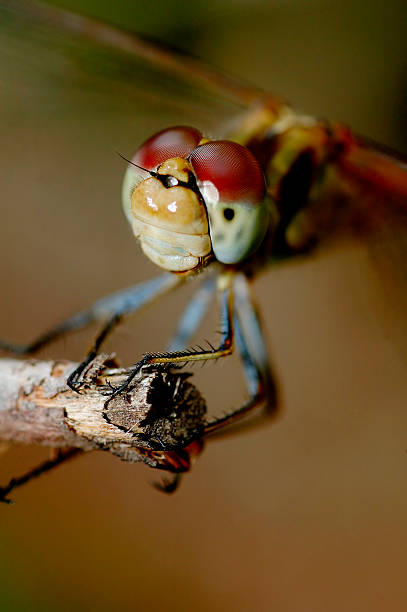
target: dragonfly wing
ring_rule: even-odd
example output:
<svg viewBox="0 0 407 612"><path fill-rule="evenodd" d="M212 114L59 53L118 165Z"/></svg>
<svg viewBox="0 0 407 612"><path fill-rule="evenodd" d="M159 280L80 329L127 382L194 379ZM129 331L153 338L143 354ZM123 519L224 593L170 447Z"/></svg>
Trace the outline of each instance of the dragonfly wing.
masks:
<svg viewBox="0 0 407 612"><path fill-rule="evenodd" d="M290 182L282 180L284 189L280 189L281 209L288 208L303 194L302 205L291 221L285 236L290 246L300 252L319 246L330 248L336 244L356 238L367 246L374 271L372 288L375 292L370 301L380 305L381 315L388 310L390 317L383 318L394 321L395 335L407 345L407 319L405 315L407 308L407 269L406 265L407 227L407 165L403 157L354 135L346 128L333 124L338 130L334 148L320 175L312 166L310 153L305 150L299 159L297 175L292 169L287 176ZM377 280L384 291L377 293ZM305 187L304 192L300 188L302 175ZM308 182L310 174L313 174L314 184ZM404 331L398 322L404 321ZM304 159L307 164L300 165ZM401 315L396 316L396 309Z"/></svg>
<svg viewBox="0 0 407 612"><path fill-rule="evenodd" d="M400 228L388 226L381 234L377 233L374 238L367 242L369 259L371 263L371 286L372 292L370 301L373 305L374 312L385 334L398 349L403 358L407 363L407 256L407 227Z"/></svg>
<svg viewBox="0 0 407 612"><path fill-rule="evenodd" d="M407 173L407 159L397 153L364 138L357 137L356 143L343 158L339 166L339 171L343 178L353 192L352 199L358 221L356 227L357 232L365 236L371 266L372 294L370 301L373 305L379 321L385 332L401 351L407 360Z"/></svg>
<svg viewBox="0 0 407 612"><path fill-rule="evenodd" d="M126 50L120 41L138 40L118 32L85 20L89 34L84 35L81 18L60 18L60 12L46 5L38 11L33 3L0 2L0 102L2 142L0 153L1 207L3 221L0 228L3 323L1 335L23 342L99 297L157 272L142 256L137 259L138 243L132 238L121 208L120 196L122 180L127 164L116 155L116 150L130 158L141 142L153 133L169 125L190 124L209 134L222 133L228 119L239 116L245 103L213 95L223 87L205 88L182 71L183 61L160 51L159 61L147 56L146 48ZM35 296L30 302L30 317L21 320L11 302L12 295L22 305L31 288ZM110 34L104 42L93 33Z"/></svg>
<svg viewBox="0 0 407 612"><path fill-rule="evenodd" d="M344 155L338 158L338 165L339 177L348 183L350 189L354 194L355 208L359 207L365 218L367 227L372 228L382 225L382 220L394 221L399 218L403 225L407 217L407 158L383 146L371 142L364 138L356 137Z"/></svg>
<svg viewBox="0 0 407 612"><path fill-rule="evenodd" d="M64 54L84 72L92 73L100 79L104 76L111 86L120 84L121 92L130 103L136 97L149 104L180 109L190 109L191 117L199 117L200 111L212 126L215 116L219 128L223 110L227 117L264 96L262 90L246 84L207 65L200 60L183 52L172 49L164 44L150 41L146 38L117 28L90 18L45 4L15 0L5 0L0 7L2 40L10 50L5 57L9 61L12 56L23 56L28 67L32 58L41 56L43 65L56 69L55 55ZM45 47L49 49L50 57L46 57ZM19 51L16 50L16 38L19 44Z"/></svg>

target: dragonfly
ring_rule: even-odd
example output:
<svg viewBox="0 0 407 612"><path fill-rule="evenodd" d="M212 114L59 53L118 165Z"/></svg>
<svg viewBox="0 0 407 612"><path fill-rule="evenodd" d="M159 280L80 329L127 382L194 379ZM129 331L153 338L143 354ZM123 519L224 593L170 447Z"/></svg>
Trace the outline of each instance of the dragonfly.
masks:
<svg viewBox="0 0 407 612"><path fill-rule="evenodd" d="M105 341L123 319L192 280L199 285L181 317L174 338L165 352L150 351L131 367L125 381L109 390L106 406L133 385L146 368L165 369L223 359L238 349L250 399L221 417L209 419L177 447L163 439L150 439L147 448L140 448L140 457L148 457L148 465L174 473L173 480L164 481L163 490L174 492L181 473L188 471L207 437L215 437L237 425L251 423L251 415L264 423L277 415L280 407L277 381L272 368L251 283L263 271L285 262L296 262L345 239L367 240L382 246L384 237L391 242L407 228L407 162L401 155L356 134L339 122L317 118L295 111L285 100L216 71L198 60L164 48L100 22L56 8L35 3L5 2L3 10L12 39L15 26L41 39L44 27L48 38L53 28L70 35L79 45L70 49L77 61L93 72L80 45L95 45L100 51L99 63L108 62L109 55L118 53L123 62L124 77L131 73L133 59L144 60L167 77L164 88L183 80L192 98L197 88L217 93L222 127L218 137L193 125L176 124L162 129L138 144L136 152L127 159L122 189L122 209L146 257L164 271L162 275L105 297L48 330L28 344L20 345L1 340L0 349L16 355L30 355L59 337L99 321L101 328L87 355L67 380L68 386L79 393L85 392L86 372L98 356ZM191 347L189 343L216 296L220 305L220 342ZM141 83L133 84L139 95L146 95ZM232 120L223 119L230 111ZM205 115L205 102L200 110ZM146 106L151 102L147 93Z"/></svg>

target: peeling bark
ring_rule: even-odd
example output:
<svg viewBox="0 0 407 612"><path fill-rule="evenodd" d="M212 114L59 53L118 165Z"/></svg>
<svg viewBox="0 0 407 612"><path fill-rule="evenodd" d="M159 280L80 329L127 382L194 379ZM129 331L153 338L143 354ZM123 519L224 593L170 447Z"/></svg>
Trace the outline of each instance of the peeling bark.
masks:
<svg viewBox="0 0 407 612"><path fill-rule="evenodd" d="M189 458L199 452L201 446L199 441L205 425L206 404L198 390L188 381L189 375L178 371L160 370L144 370L124 392L109 401L109 391L123 382L128 374L128 370L117 368L112 358L102 354L87 368L80 395L67 387L66 380L78 364L61 360L49 361L0 359L0 442L47 445L60 448L73 447L84 450L102 449L107 450L127 461L143 461L154 467L176 471L189 470Z"/></svg>

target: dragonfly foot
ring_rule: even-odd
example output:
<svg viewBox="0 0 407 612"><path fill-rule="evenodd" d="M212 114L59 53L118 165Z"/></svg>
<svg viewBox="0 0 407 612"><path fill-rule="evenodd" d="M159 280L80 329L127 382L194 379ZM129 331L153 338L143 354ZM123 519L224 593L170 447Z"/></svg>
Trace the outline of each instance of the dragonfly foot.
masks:
<svg viewBox="0 0 407 612"><path fill-rule="evenodd" d="M92 351L86 358L70 375L67 380L67 386L80 395L81 391L88 383L100 370L100 361L96 352Z"/></svg>
<svg viewBox="0 0 407 612"><path fill-rule="evenodd" d="M175 492L180 484L181 478L181 474L176 474L171 478L163 478L161 482L152 482L153 486L158 490L164 493L170 494Z"/></svg>
<svg viewBox="0 0 407 612"><path fill-rule="evenodd" d="M81 390L85 385L85 381L81 378L80 374L76 374L76 370L74 373L70 375L67 381L67 384L70 389L75 392L79 394L81 394Z"/></svg>
<svg viewBox="0 0 407 612"><path fill-rule="evenodd" d="M109 390L104 391L104 395L108 396L108 403L114 398L119 395L123 392L128 388L135 377L139 370L135 371L137 372L132 372L127 378L121 385L115 387L108 382Z"/></svg>
<svg viewBox="0 0 407 612"><path fill-rule="evenodd" d="M117 387L113 387L113 385L109 384L110 390L106 394L110 396L108 401L109 401L127 389L134 379L141 371L145 367L151 365L151 360L154 356L150 354L146 354L130 371L127 377L123 383ZM168 368L167 364L164 364L163 367Z"/></svg>
<svg viewBox="0 0 407 612"><path fill-rule="evenodd" d="M0 503L4 503L9 505L13 505L15 503L14 500L9 499L6 497L9 491L9 487L0 487Z"/></svg>

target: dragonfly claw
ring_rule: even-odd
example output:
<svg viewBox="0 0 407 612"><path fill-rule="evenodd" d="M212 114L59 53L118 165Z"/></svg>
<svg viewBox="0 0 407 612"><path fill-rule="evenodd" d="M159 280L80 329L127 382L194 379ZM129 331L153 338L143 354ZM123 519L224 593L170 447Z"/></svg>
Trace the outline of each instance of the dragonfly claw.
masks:
<svg viewBox="0 0 407 612"><path fill-rule="evenodd" d="M0 488L0 503L4 503L8 505L12 505L15 503L14 500L10 499L9 500L6 496L8 492L7 489L8 488Z"/></svg>
<svg viewBox="0 0 407 612"><path fill-rule="evenodd" d="M67 384L70 389L79 394L81 394L81 390L85 383L83 379L81 381L80 373L75 371L70 376L67 381Z"/></svg>
<svg viewBox="0 0 407 612"><path fill-rule="evenodd" d="M124 391L129 385L131 383L137 372L132 371L123 383L115 387L108 380L107 384L109 388L109 390L104 391L104 395L108 396L107 402L109 402L115 397Z"/></svg>
<svg viewBox="0 0 407 612"><path fill-rule="evenodd" d="M161 482L153 482L152 485L158 490L164 493L170 494L175 492L179 485L180 484L181 476L180 474L176 474L171 478L163 478Z"/></svg>

